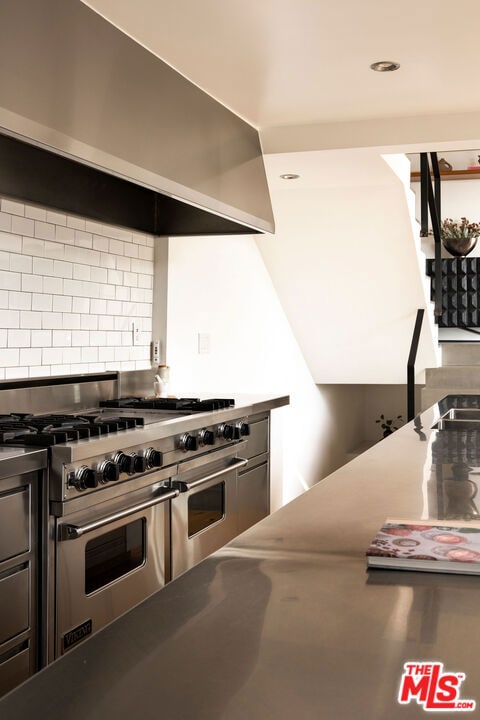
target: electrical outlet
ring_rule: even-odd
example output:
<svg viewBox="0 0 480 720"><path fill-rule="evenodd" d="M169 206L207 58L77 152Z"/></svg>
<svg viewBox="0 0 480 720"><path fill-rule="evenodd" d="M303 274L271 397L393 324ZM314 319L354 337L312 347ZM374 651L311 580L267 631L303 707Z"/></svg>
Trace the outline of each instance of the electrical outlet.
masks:
<svg viewBox="0 0 480 720"><path fill-rule="evenodd" d="M159 340L156 340L152 341L152 353L151 358L153 366L154 365L159 365L160 363L160 342Z"/></svg>
<svg viewBox="0 0 480 720"><path fill-rule="evenodd" d="M140 328L136 322L134 321L132 324L132 326L133 346L142 344L141 343L141 333Z"/></svg>

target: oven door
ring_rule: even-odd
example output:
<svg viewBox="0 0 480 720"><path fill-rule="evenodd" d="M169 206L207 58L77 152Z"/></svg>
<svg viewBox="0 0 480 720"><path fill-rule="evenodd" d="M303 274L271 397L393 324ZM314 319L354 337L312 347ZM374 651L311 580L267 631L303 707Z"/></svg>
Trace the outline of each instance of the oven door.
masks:
<svg viewBox="0 0 480 720"><path fill-rule="evenodd" d="M165 569L169 553L169 531L170 500L179 493L175 490L151 487L146 491L129 493L113 501L103 502L88 510L82 510L57 520L55 615L55 657L59 656L82 640L106 625L165 585Z"/></svg>
<svg viewBox="0 0 480 720"><path fill-rule="evenodd" d="M212 452L208 457L196 459L185 463L180 474L173 479L172 486L180 491L179 496L172 501L172 531L171 564L172 578L175 578L230 541L238 534L237 472L247 464L248 460L236 456L247 443L240 443L235 446Z"/></svg>

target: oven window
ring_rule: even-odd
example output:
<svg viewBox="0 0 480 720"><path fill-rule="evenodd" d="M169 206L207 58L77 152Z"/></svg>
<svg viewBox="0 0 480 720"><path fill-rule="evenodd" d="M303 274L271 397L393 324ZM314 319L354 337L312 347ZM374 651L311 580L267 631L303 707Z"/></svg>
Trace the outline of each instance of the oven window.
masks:
<svg viewBox="0 0 480 720"><path fill-rule="evenodd" d="M142 565L145 561L146 556L145 537L145 518L141 518L91 540L86 544L85 553L85 594L90 594L116 580Z"/></svg>
<svg viewBox="0 0 480 720"><path fill-rule="evenodd" d="M222 519L225 514L225 482L220 482L212 487L195 493L189 496L188 501L188 536L189 538Z"/></svg>

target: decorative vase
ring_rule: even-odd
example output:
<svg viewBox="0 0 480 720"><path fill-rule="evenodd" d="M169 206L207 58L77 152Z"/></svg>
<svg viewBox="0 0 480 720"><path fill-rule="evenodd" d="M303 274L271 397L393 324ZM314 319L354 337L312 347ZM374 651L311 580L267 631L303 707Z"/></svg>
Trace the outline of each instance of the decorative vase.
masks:
<svg viewBox="0 0 480 720"><path fill-rule="evenodd" d="M476 246L478 237L474 237L472 238L442 238L442 242L445 248L451 255L459 257L468 255Z"/></svg>

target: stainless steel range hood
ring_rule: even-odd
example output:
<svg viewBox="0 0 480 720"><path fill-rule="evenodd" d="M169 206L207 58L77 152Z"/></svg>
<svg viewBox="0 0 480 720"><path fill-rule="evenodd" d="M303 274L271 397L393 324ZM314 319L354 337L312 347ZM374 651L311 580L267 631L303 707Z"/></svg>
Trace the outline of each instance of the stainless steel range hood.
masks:
<svg viewBox="0 0 480 720"><path fill-rule="evenodd" d="M0 11L0 192L114 222L116 195L128 209L115 221L158 234L193 234L274 231L274 222L257 131L78 0L1 0ZM127 192L135 186L131 202Z"/></svg>

